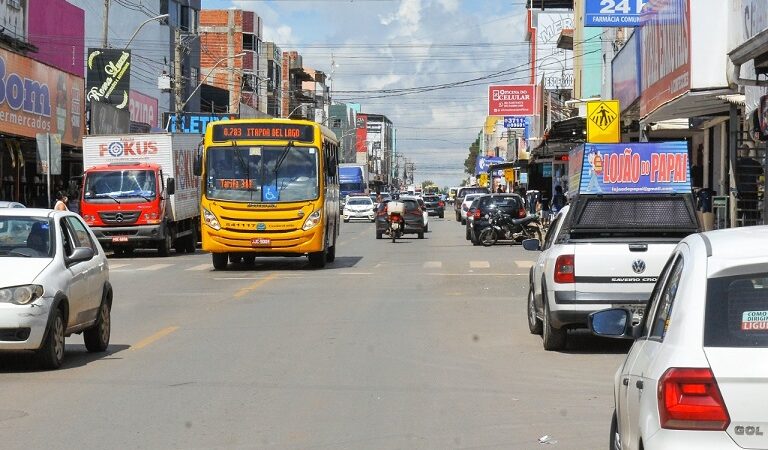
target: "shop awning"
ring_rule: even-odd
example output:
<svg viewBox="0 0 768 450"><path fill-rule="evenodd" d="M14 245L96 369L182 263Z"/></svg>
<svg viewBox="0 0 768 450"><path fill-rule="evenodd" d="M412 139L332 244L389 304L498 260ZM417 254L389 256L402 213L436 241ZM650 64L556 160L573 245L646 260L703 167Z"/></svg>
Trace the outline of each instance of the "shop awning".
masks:
<svg viewBox="0 0 768 450"><path fill-rule="evenodd" d="M728 111L731 103L727 98L735 92L725 87L718 89L709 89L701 91L691 91L684 94L659 108L645 117L646 122L657 122L680 118L687 118L712 115L723 112Z"/></svg>

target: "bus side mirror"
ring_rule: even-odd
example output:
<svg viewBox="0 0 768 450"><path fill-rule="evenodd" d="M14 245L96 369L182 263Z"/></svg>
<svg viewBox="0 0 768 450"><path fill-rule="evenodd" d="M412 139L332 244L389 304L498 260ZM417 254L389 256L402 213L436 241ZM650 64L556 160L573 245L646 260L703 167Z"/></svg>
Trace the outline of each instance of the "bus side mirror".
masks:
<svg viewBox="0 0 768 450"><path fill-rule="evenodd" d="M167 181L167 194L170 195L174 195L175 191L175 179L173 178L168 178Z"/></svg>
<svg viewBox="0 0 768 450"><path fill-rule="evenodd" d="M198 146L198 147L195 159L193 165L193 172L195 176L201 176L202 174L202 153L201 149L202 145L202 141Z"/></svg>

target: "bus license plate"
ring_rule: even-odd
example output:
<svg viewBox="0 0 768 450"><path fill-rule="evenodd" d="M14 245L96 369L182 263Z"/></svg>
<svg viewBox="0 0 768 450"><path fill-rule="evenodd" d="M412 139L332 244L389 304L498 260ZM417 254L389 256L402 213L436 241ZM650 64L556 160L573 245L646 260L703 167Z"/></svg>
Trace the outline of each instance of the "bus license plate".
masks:
<svg viewBox="0 0 768 450"><path fill-rule="evenodd" d="M112 242L128 242L128 236L115 236L113 237L112 238Z"/></svg>
<svg viewBox="0 0 768 450"><path fill-rule="evenodd" d="M255 238L251 240L251 245L255 247L258 246L267 246L271 245L271 239L267 238Z"/></svg>

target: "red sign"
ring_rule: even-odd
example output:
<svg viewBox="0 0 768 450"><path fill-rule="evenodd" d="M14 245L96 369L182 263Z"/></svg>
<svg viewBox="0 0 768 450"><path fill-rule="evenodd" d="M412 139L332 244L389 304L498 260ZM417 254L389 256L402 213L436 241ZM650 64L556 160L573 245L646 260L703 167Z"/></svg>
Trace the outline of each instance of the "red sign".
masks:
<svg viewBox="0 0 768 450"><path fill-rule="evenodd" d="M493 116L530 116L534 115L535 101L535 89L534 85L500 85L496 86L489 86L489 95L488 93L489 108L488 115Z"/></svg>
<svg viewBox="0 0 768 450"><path fill-rule="evenodd" d="M146 124L153 128L158 126L157 122L159 117L158 112L158 101L156 98L150 97L137 91L131 90L129 92L129 101L130 121Z"/></svg>
<svg viewBox="0 0 768 450"><path fill-rule="evenodd" d="M356 119L356 153L367 153L367 115L363 114L357 114Z"/></svg>

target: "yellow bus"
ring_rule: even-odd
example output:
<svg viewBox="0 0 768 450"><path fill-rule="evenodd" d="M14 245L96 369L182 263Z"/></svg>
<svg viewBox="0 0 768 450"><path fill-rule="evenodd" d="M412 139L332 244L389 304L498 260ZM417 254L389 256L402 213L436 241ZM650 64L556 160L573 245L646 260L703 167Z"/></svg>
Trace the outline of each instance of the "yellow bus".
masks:
<svg viewBox="0 0 768 450"><path fill-rule="evenodd" d="M280 119L241 119L208 124L195 172L201 176L201 229L202 249L211 253L215 270L224 270L230 262L252 264L258 256L307 256L311 265L320 268L334 260L340 220L338 167L339 147L335 134L326 127L311 121Z"/></svg>

